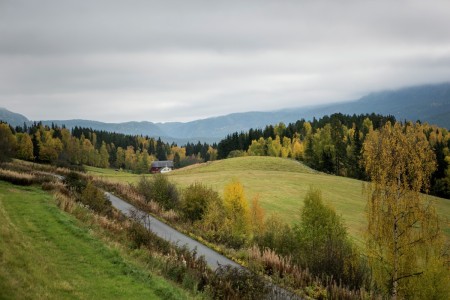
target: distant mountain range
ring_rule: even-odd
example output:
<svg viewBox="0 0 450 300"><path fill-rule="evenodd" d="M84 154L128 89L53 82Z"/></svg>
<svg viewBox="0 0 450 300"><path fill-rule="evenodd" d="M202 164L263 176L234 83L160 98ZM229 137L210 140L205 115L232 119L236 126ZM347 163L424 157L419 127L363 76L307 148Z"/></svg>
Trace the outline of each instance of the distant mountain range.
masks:
<svg viewBox="0 0 450 300"><path fill-rule="evenodd" d="M238 131L245 131L251 128L262 128L270 124L294 122L303 118L310 121L313 117L317 118L339 112L346 114L377 113L385 115L393 115L399 120L409 120L414 121L418 120L450 129L450 83L432 85L424 85L394 90L372 93L357 100L326 105L295 108L269 112L253 112L237 113L183 123L179 122L157 123L145 122L105 123L96 121L80 120L42 120L44 124L50 125L52 123L60 125L64 124L68 129L77 126L127 134L139 134L157 137L169 142L174 141L182 145L188 141L195 142L199 141L211 143L218 141L230 133ZM0 108L0 120L4 120L14 126L32 123L25 116Z"/></svg>

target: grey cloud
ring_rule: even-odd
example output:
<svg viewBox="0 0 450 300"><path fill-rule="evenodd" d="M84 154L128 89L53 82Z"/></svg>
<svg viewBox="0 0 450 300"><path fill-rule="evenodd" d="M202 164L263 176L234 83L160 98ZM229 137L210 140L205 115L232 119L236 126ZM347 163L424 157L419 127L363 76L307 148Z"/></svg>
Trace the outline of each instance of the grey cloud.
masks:
<svg viewBox="0 0 450 300"><path fill-rule="evenodd" d="M266 110L352 99L372 91L414 84L447 81L450 77L450 1L166 1L37 1L3 0L0 5L0 105L25 114L34 119L88 118L109 121L141 120L160 121L186 120L246 110Z"/></svg>
<svg viewBox="0 0 450 300"><path fill-rule="evenodd" d="M338 42L347 40L380 38L384 40L395 41L400 34L402 39L423 41L449 34L448 17L445 10L450 8L448 4L435 5L421 1L370 2L360 1L327 2L321 1L299 1L289 2L267 1L166 1L162 2L142 1L29 1L20 6L14 1L7 1L1 17L3 25L1 33L4 38L1 44L3 51L11 53L29 52L46 53L125 51L175 48L214 49L218 51L239 50L249 49L253 51L259 49L283 47L315 47L319 44L327 44L331 41Z"/></svg>

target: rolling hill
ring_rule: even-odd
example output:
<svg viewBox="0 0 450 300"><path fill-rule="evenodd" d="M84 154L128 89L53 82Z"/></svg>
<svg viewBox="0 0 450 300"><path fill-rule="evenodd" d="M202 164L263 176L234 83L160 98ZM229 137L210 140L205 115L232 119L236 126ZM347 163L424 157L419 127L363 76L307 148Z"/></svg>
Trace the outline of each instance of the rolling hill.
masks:
<svg viewBox="0 0 450 300"><path fill-rule="evenodd" d="M372 93L353 101L316 106L293 108L269 112L249 112L237 113L183 123L179 122L158 123L142 122L107 123L85 120L47 120L42 123L49 125L53 123L68 127L81 126L95 129L134 135L139 134L159 137L168 142L174 141L183 144L189 141L194 142L199 141L211 143L219 141L228 134L238 131L246 131L251 128L261 128L267 125L274 124L281 122L287 123L296 121L303 118L309 120L338 112L346 114L377 113L385 115L393 115L399 120L406 120L426 122L450 129L450 83L441 83L443 84L417 86L395 90L385 91ZM30 122L27 118L19 114L8 111L0 108L0 120L4 120L14 126L21 125L25 122Z"/></svg>
<svg viewBox="0 0 450 300"><path fill-rule="evenodd" d="M177 170L169 173L169 179L181 187L185 187L196 182L201 182L222 194L225 185L237 178L244 186L248 201L257 196L267 215L274 213L278 214L285 221L293 224L299 219L299 211L303 204L303 199L311 186L318 188L322 191L325 202L331 204L343 218L352 237L360 241L365 225L365 213L366 199L363 193L363 181L321 173L311 169L301 163L294 160L271 157L257 157L253 156L228 159L200 164ZM102 169L87 167L90 174L100 176L111 181L135 183L139 180L140 176L122 172L116 172L110 169ZM450 201L440 198L429 196L434 200L441 215L447 219L450 214ZM446 233L450 236L450 224L447 220L443 227Z"/></svg>

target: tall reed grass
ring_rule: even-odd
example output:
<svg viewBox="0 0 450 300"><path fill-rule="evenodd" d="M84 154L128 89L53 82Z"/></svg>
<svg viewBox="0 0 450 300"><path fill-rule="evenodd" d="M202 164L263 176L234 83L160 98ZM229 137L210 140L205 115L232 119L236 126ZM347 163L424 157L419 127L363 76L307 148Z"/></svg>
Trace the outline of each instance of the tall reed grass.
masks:
<svg viewBox="0 0 450 300"><path fill-rule="evenodd" d="M270 249L261 249L256 246L254 246L248 250L249 254L249 265L256 270L262 271L280 285L294 289L301 295L307 297L311 297L315 299L382 299L364 289L352 290L338 282L331 277L324 275L320 276L316 276L310 273L308 269L304 269L293 263L290 258L279 255L274 251Z"/></svg>

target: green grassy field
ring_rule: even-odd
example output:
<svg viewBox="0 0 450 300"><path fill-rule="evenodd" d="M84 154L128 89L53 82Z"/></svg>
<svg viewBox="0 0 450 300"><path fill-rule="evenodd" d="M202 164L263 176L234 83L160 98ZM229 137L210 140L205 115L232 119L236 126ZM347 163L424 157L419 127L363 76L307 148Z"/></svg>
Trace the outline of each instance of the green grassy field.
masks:
<svg viewBox="0 0 450 300"><path fill-rule="evenodd" d="M304 197L311 186L320 189L323 195L324 201L332 205L343 218L352 237L359 241L362 241L362 233L366 225L365 216L366 197L363 193L363 182L358 180L320 173L313 170L296 161L292 160L270 157L243 157L239 158L228 159L192 166L169 173L169 178L183 188L194 182L201 182L222 193L225 185L235 178L244 185L247 197L249 200L258 195L262 206L266 210L266 214L277 213L287 222L294 223L299 219L299 211L303 204ZM89 172L94 175L99 175L106 179L113 181L134 183L139 180L139 176L111 170L88 168ZM450 216L450 200L430 197L435 201L439 214L446 219ZM443 227L448 236L450 236L450 225L447 220Z"/></svg>
<svg viewBox="0 0 450 300"><path fill-rule="evenodd" d="M156 275L150 274L136 264L125 259L117 249L111 248L96 237L89 228L85 227L76 219L57 208L52 197L37 187L19 187L0 181L0 299L169 299L186 299L190 296L176 286Z"/></svg>

